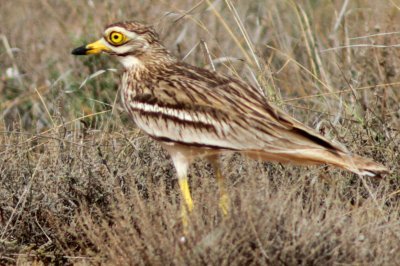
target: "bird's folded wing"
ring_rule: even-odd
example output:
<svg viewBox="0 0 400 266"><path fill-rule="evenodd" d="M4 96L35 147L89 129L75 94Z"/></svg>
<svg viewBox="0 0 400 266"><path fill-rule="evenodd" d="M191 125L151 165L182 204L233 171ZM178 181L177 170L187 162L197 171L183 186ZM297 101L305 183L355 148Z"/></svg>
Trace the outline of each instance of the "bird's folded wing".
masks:
<svg viewBox="0 0 400 266"><path fill-rule="evenodd" d="M326 149L334 151L343 149L279 110L268 103L264 97L253 87L239 80L217 74L207 70L185 65L181 67L177 65L172 74L165 74L148 93L140 94L130 99L128 108L138 126L152 137L162 140L200 146L236 150L268 150L272 152L277 151L299 149Z"/></svg>

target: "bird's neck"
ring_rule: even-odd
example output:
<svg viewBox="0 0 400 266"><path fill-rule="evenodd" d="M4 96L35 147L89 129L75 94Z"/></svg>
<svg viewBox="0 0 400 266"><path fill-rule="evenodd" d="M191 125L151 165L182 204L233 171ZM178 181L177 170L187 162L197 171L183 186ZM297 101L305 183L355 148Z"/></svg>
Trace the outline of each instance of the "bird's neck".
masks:
<svg viewBox="0 0 400 266"><path fill-rule="evenodd" d="M127 54L123 56L119 56L119 60L127 71L138 71L148 69L161 68L174 63L178 60L173 56L164 48L155 49L144 51L138 50L134 52Z"/></svg>

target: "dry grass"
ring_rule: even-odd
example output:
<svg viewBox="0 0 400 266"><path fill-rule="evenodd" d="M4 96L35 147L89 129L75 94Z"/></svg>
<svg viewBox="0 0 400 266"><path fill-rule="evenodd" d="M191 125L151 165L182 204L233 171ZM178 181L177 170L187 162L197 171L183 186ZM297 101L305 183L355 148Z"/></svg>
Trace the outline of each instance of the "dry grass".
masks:
<svg viewBox="0 0 400 266"><path fill-rule="evenodd" d="M89 1L2 1L0 13L0 104L2 111L0 145L0 264L58 263L83 265L90 264L146 265L159 264L261 264L284 265L305 264L400 265L400 163L399 54L397 46L400 42L397 24L400 13L395 1L361 0L357 1L337 0L193 1ZM181 243L182 230L179 217L179 197L174 171L167 156L160 147L138 132L119 106L117 95L118 73L107 71L83 84L86 78L100 70L122 69L106 56L78 58L69 55L71 48L97 38L105 24L123 19L135 19L153 22L168 46L176 55L195 65L210 67L210 57L218 71L238 75L265 90L269 98L294 116L332 138L343 142L353 151L381 162L390 167L393 173L380 180L363 180L346 172L324 167L295 167L249 161L236 155L227 155L224 162L228 188L234 204L231 215L224 220L218 211L218 195L210 167L201 161L191 167L191 187L196 206L186 244Z"/></svg>

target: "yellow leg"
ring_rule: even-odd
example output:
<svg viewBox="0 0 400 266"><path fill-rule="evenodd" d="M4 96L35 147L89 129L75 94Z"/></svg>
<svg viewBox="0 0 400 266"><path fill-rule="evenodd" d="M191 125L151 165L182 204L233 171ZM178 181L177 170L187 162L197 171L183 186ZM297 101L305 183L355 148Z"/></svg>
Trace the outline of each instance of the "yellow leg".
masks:
<svg viewBox="0 0 400 266"><path fill-rule="evenodd" d="M219 168L215 171L217 183L219 187L220 193L219 206L221 210L223 215L226 216L228 215L230 207L230 199L228 194L226 191L224 184L224 179Z"/></svg>
<svg viewBox="0 0 400 266"><path fill-rule="evenodd" d="M178 181L181 192L182 197L181 210L181 215L183 227L184 234L187 234L187 231L189 223L189 214L193 209L193 203L189 187L187 176L189 166L194 157L192 150L187 148L186 146L164 144L163 147L169 152L177 173Z"/></svg>
<svg viewBox="0 0 400 266"><path fill-rule="evenodd" d="M187 231L188 223L189 225L188 218L188 212L190 213L193 209L193 202L192 200L187 178L185 178L179 180L179 184L182 195L184 202L181 207L182 223L183 223L184 231Z"/></svg>
<svg viewBox="0 0 400 266"><path fill-rule="evenodd" d="M230 199L228 194L226 191L224 184L224 179L220 169L219 156L217 155L212 155L208 157L208 159L212 166L213 167L220 193L219 206L223 215L226 216L228 215L230 207Z"/></svg>

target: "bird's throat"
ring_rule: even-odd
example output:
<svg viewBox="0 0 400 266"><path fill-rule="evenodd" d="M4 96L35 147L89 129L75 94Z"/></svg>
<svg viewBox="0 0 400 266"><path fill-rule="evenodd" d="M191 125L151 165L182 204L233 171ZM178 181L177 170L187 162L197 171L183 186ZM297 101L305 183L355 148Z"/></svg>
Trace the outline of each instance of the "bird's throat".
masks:
<svg viewBox="0 0 400 266"><path fill-rule="evenodd" d="M125 55L127 56L122 56L118 57L119 60L127 70L140 68L143 67L144 64L143 63L140 59L133 55Z"/></svg>

